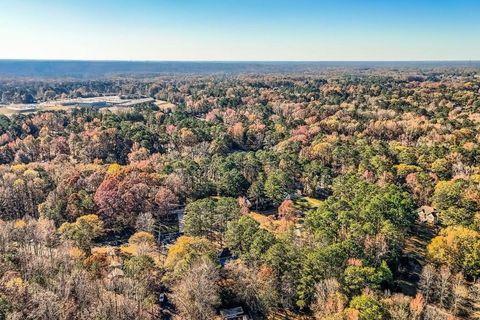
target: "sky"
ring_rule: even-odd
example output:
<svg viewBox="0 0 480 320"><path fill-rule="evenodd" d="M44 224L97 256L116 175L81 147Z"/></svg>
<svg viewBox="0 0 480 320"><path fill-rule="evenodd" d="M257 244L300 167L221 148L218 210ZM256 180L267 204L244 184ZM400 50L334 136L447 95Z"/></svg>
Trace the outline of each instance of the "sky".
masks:
<svg viewBox="0 0 480 320"><path fill-rule="evenodd" d="M283 0L54 0L0 0L0 59L63 59L86 60L139 60L262 61L376 61L419 60L480 60L480 0Z"/></svg>

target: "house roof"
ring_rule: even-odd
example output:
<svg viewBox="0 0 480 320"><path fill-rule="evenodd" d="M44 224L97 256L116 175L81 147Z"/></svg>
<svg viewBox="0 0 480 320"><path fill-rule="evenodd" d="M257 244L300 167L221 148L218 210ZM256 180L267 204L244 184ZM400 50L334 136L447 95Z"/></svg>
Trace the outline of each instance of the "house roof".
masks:
<svg viewBox="0 0 480 320"><path fill-rule="evenodd" d="M109 266L112 268L118 268L122 266L122 263L121 262L117 260L113 260L110 264Z"/></svg>
<svg viewBox="0 0 480 320"><path fill-rule="evenodd" d="M430 206L424 205L420 207L417 210L417 212L423 212L428 214L436 212L436 209Z"/></svg>
<svg viewBox="0 0 480 320"><path fill-rule="evenodd" d="M222 309L220 312L222 316L226 319L228 319L240 316L244 314L244 311L242 307L236 307L234 308L226 309Z"/></svg>
<svg viewBox="0 0 480 320"><path fill-rule="evenodd" d="M124 276L124 272L120 269L118 268L116 268L112 270L108 276L109 279L112 279L118 277L122 277Z"/></svg>

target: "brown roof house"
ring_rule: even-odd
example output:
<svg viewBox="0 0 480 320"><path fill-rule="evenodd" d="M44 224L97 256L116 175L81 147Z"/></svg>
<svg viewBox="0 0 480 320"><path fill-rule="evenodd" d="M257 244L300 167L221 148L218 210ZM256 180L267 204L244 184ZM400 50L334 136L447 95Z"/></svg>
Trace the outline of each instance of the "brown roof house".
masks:
<svg viewBox="0 0 480 320"><path fill-rule="evenodd" d="M434 208L433 207L424 205L425 206L422 206L416 210L417 214L418 221L421 223L425 223L435 225L437 224L439 220L439 216L438 211Z"/></svg>

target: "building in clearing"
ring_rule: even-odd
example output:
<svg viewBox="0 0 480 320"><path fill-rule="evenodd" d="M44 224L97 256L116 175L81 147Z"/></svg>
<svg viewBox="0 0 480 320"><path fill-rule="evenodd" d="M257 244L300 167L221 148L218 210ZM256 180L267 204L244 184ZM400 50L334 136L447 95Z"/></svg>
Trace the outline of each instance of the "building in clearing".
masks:
<svg viewBox="0 0 480 320"><path fill-rule="evenodd" d="M435 225L439 222L439 218L438 211L434 208L433 207L424 205L425 206L422 206L416 210L417 214L418 220L421 223L425 223L433 225Z"/></svg>

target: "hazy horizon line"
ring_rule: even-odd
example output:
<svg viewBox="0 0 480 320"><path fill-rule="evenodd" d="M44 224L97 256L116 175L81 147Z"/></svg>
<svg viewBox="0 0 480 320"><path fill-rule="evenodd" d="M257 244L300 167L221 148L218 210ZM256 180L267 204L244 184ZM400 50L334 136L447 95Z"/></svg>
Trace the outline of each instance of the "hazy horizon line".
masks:
<svg viewBox="0 0 480 320"><path fill-rule="evenodd" d="M186 59L172 60L158 60L150 59L144 60L138 59L86 59L66 58L58 59L54 58L50 59L38 58L0 58L0 61L38 61L61 62L155 62L189 62L210 63L208 62L216 63L220 62L233 63L246 63L250 62L263 63L270 63L274 62L285 63L306 63L329 62L405 62L475 62L480 62L480 59L433 59L423 60L425 59L411 60L190 60Z"/></svg>

